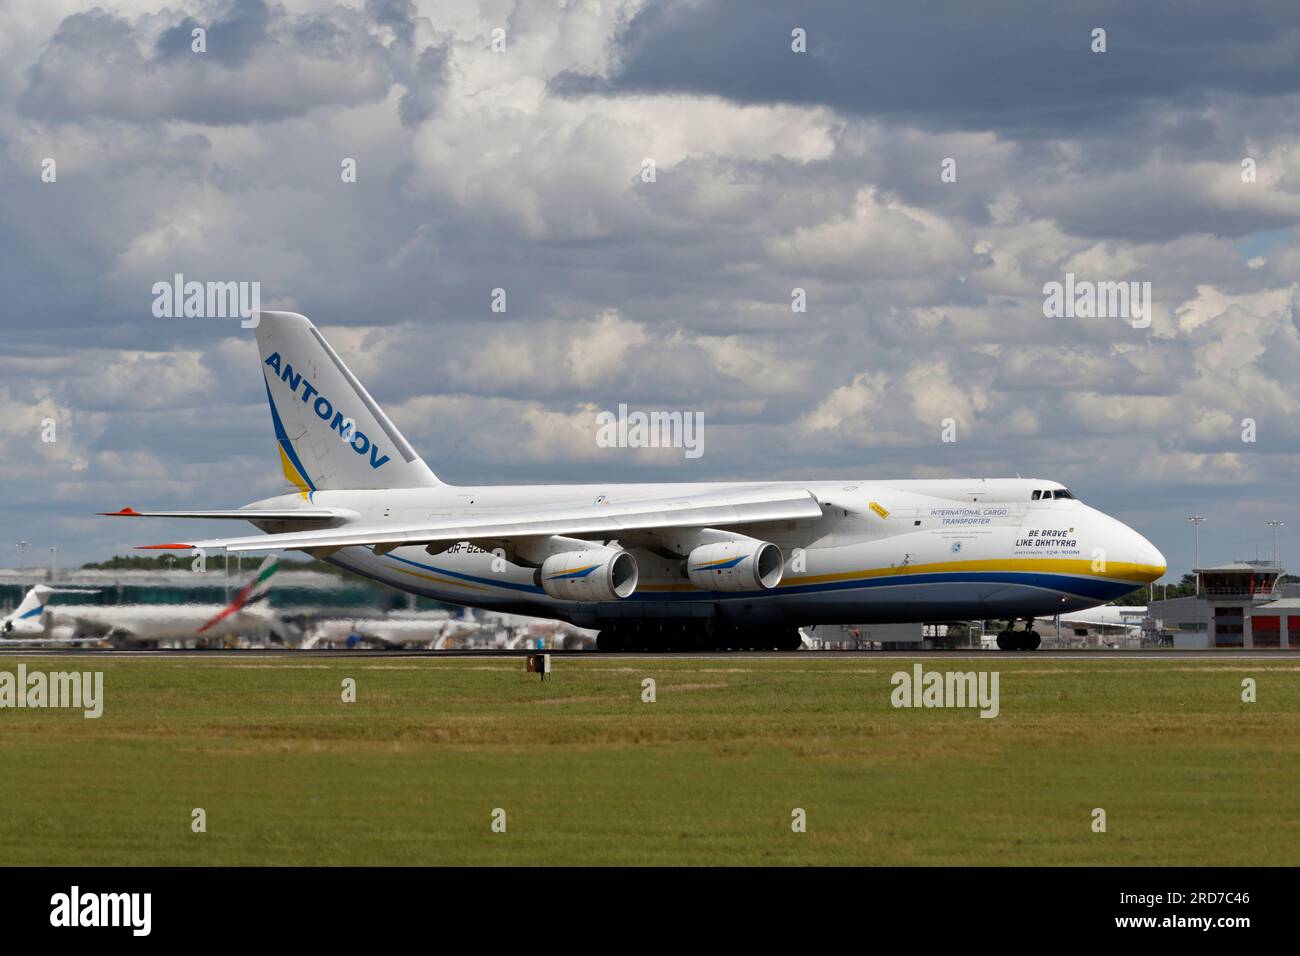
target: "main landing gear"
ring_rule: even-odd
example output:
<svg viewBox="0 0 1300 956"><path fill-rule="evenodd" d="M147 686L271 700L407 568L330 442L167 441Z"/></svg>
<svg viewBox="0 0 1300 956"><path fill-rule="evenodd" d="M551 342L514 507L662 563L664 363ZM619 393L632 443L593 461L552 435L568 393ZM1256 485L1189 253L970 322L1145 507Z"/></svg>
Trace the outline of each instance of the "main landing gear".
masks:
<svg viewBox="0 0 1300 956"><path fill-rule="evenodd" d="M795 651L802 645L802 638L796 628L739 628L691 624L669 621L644 620L601 630L597 638L597 650L604 652L658 652L759 651Z"/></svg>
<svg viewBox="0 0 1300 956"><path fill-rule="evenodd" d="M1009 621L1006 629L998 633L996 640L1000 650L1037 650L1041 645L1041 637L1039 633L1032 629L1032 619L1026 619L1025 630L1015 631L1015 619Z"/></svg>

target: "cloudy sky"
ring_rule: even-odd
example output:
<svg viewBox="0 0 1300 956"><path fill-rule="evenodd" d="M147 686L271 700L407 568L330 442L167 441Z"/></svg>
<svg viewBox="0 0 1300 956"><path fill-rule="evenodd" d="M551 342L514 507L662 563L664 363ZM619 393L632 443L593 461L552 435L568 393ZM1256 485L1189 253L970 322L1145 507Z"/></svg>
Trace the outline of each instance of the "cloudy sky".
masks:
<svg viewBox="0 0 1300 956"><path fill-rule="evenodd" d="M1178 575L1193 563L1189 513L1205 514L1204 560L1270 554L1269 519L1284 519L1283 555L1296 562L1300 347L1294 315L1300 260L1300 9L1291 1L1227 4L1160 2L820 3L806 10L767 0L697 2L197 0L0 4L0 266L3 564L15 563L12 541L59 547L61 563L101 558L140 542L141 528L91 516L114 507L233 506L283 490L251 332L231 320L154 318L152 285L173 277L261 282L263 305L303 311L317 323L439 475L452 483L801 477L1037 476L1055 478L1156 541ZM704 455L597 448L594 416L617 405L704 413ZM1045 318L1043 286L1070 273L1082 280L1151 282L1150 327L1119 318ZM207 52L191 51L193 28L206 29ZM492 312L492 289L506 289L507 312ZM956 421L957 442L941 442L943 419ZM41 441L44 418L57 422L57 442ZM791 310L793 289L806 290L806 312ZM343 182L343 160L356 160L357 182ZM792 51L794 29L806 31L806 53ZM1256 442L1242 442L1244 418L1255 420ZM42 182L43 160L55 160L56 181Z"/></svg>

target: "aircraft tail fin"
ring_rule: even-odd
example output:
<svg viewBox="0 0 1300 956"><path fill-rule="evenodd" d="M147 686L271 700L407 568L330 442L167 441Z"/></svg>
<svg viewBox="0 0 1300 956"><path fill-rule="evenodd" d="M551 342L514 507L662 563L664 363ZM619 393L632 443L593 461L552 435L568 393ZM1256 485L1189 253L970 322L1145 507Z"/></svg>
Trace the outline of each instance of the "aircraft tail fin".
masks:
<svg viewBox="0 0 1300 956"><path fill-rule="evenodd" d="M202 634L221 621L245 608L266 600L270 590L270 582L279 565L279 558L269 555L261 564L250 582L243 587L231 602L216 615L199 628L197 633Z"/></svg>
<svg viewBox="0 0 1300 956"><path fill-rule="evenodd" d="M36 585L28 590L22 601L9 617L9 621L16 623L38 619L45 608L49 596L53 593L53 589L44 585Z"/></svg>
<svg viewBox="0 0 1300 956"><path fill-rule="evenodd" d="M279 567L279 559L274 556L268 556L259 566L256 573L245 589L247 596L244 602L245 606L256 604L266 600L271 590L271 579Z"/></svg>
<svg viewBox="0 0 1300 956"><path fill-rule="evenodd" d="M431 487L441 483L309 320L298 313L262 311L256 331L267 396L284 476L306 498L317 490Z"/></svg>
<svg viewBox="0 0 1300 956"><path fill-rule="evenodd" d="M43 615L50 596L59 593L98 593L98 589L52 587L47 585L34 585L26 594L15 610L0 623L0 633L8 635L18 632L40 630L43 626Z"/></svg>

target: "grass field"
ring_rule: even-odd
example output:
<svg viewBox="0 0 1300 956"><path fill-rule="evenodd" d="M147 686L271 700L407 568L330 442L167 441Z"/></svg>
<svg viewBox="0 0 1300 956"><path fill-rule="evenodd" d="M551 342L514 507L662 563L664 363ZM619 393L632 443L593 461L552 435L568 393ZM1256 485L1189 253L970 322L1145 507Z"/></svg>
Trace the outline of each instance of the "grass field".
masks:
<svg viewBox="0 0 1300 956"><path fill-rule="evenodd" d="M1300 661L1077 659L920 658L928 670L991 668L1000 672L1000 716L981 720L973 710L894 709L889 678L913 661L801 654L782 658L560 658L550 683L525 673L519 658L71 657L0 658L0 670L103 670L106 703L100 720L84 719L78 711L0 709L0 864L1144 864L1300 864ZM1240 686L1247 675L1258 681L1258 703L1242 703ZM207 833L191 833L191 810L206 810ZM340 701L345 676L357 680L357 702ZM1092 808L1106 810L1107 833L1092 832ZM792 809L807 813L807 833L791 832ZM644 677L656 679L656 703L641 702ZM489 828L494 808L506 810L506 833Z"/></svg>

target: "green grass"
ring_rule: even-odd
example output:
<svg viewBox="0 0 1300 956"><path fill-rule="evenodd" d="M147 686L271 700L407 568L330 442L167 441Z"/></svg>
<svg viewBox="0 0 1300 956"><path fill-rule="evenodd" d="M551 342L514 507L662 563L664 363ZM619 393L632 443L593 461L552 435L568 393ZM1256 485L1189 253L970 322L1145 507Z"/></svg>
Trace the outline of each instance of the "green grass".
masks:
<svg viewBox="0 0 1300 956"><path fill-rule="evenodd" d="M27 658L31 670L103 669L106 705L99 721L69 711L0 709L0 864L974 864L1295 865L1300 862L1300 668L1295 661L1194 660L923 658L926 669L1000 671L1001 716L981 720L974 711L893 709L889 676L913 661L802 655L782 659L556 658L554 679L543 685L516 659L238 657L113 659L95 656ZM1241 679L1258 680L1258 703L1241 703ZM357 679L358 702L340 702L342 678ZM643 677L657 679L657 703L641 703ZM191 809L207 811L207 833L191 833ZM790 831L794 807L807 810L807 833ZM1108 833L1091 832L1094 807L1106 809ZM491 812L507 810L507 833L490 832ZM19 658L3 658L0 670L16 670Z"/></svg>

